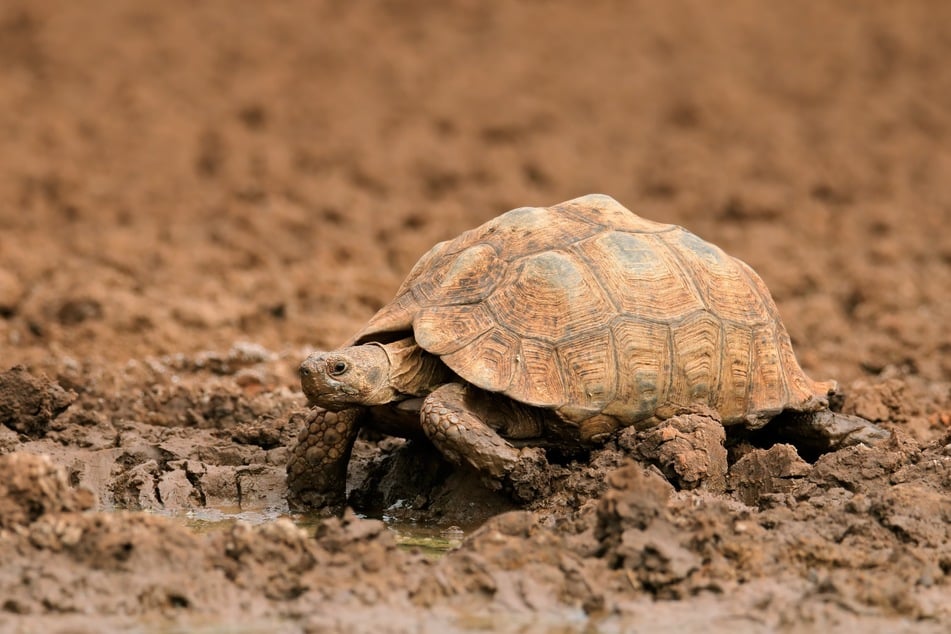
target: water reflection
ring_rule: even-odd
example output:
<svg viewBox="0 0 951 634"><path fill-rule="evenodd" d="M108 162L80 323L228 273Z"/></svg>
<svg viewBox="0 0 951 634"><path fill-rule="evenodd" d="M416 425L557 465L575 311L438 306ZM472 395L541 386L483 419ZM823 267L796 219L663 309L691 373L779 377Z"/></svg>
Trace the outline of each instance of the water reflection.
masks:
<svg viewBox="0 0 951 634"><path fill-rule="evenodd" d="M311 535L325 518L317 513L289 513L286 508L267 507L258 509L249 509L236 506L208 506L174 512L160 512L160 514L182 523L191 530L200 534L224 530L239 522L256 525L272 522L282 517L288 518ZM458 547L467 534L476 528L442 523L417 516L407 516L394 511L373 519L380 519L393 534L398 544L407 549L417 549L430 557L438 557Z"/></svg>

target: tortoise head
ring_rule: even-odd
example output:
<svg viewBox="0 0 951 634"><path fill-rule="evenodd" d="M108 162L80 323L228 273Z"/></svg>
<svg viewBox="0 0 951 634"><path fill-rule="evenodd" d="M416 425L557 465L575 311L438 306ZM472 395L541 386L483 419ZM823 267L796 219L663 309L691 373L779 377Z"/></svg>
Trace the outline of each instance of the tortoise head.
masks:
<svg viewBox="0 0 951 634"><path fill-rule="evenodd" d="M357 405L380 405L394 400L395 392L390 385L391 361L383 345L370 343L327 352L315 352L309 355L301 365L299 370L302 389L311 404L333 411L339 411Z"/></svg>

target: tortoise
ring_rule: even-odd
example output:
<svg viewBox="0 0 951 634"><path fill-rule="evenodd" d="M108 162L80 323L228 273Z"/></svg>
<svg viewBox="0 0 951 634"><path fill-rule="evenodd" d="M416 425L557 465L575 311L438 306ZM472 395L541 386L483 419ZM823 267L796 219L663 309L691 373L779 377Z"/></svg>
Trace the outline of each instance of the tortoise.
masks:
<svg viewBox="0 0 951 634"><path fill-rule="evenodd" d="M608 195L590 194L546 208L527 207L511 210L426 252L411 271L394 298L339 350L311 353L300 366L301 386L313 409L287 464L289 500L297 506L336 506L344 502L347 465L358 430L364 426L402 437L426 437L450 462L475 468L492 488L510 487L521 466L544 458L543 447L595 447L623 428L647 429L676 414L702 407L714 410L724 425L757 430L784 412L793 415L793 428L805 438L822 439L828 447L875 442L887 433L866 421L829 410L836 382L811 380L800 368L772 297L761 278L746 264L681 227L640 218Z"/></svg>

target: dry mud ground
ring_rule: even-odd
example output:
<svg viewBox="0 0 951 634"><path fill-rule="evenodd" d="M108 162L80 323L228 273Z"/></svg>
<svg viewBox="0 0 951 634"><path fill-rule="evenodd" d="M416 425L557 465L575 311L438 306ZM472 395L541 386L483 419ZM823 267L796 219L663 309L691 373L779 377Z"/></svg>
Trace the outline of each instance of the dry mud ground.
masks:
<svg viewBox="0 0 951 634"><path fill-rule="evenodd" d="M951 90L951 4L944 2L379 2L69 2L8 0L0 5L0 628L10 632L188 631L680 631L731 632L844 630L945 632L951 629ZM529 509L513 510L421 447L362 440L351 472L352 503L363 516L388 516L451 540L467 529L462 545L439 559L402 545L386 524L350 514L302 529L285 517L283 466L302 417L295 367L311 348L338 345L388 299L417 257L431 245L515 206L552 204L593 190L608 193L649 218L682 224L753 265L772 289L805 369L816 378L836 377L849 393L844 406L894 431L894 441L878 449L845 449L808 464L786 445L752 451L731 466L727 491L678 490L616 443L578 463L561 464L556 493ZM252 519L196 531L196 519Z"/></svg>

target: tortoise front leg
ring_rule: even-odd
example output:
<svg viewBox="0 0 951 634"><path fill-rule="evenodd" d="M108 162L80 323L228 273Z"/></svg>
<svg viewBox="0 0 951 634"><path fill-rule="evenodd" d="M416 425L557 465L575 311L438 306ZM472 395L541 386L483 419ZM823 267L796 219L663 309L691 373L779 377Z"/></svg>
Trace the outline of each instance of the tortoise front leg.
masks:
<svg viewBox="0 0 951 634"><path fill-rule="evenodd" d="M359 430L359 419L363 411L362 407L335 412L314 408L307 413L304 427L300 433L297 444L292 450L287 465L288 502L292 508L317 508L326 507L335 512L343 508L346 502L347 469L353 445Z"/></svg>
<svg viewBox="0 0 951 634"><path fill-rule="evenodd" d="M530 501L548 488L549 476L544 451L537 447L517 448L499 435L486 421L491 420L499 408L493 406L493 399L473 394L463 384L449 383L435 390L424 400L420 413L422 427L427 436L446 458L458 466L469 466L479 472L487 486L494 490L502 488L519 501ZM524 420L505 421L516 427L531 426L535 424L530 413L509 407L502 407L506 415Z"/></svg>

